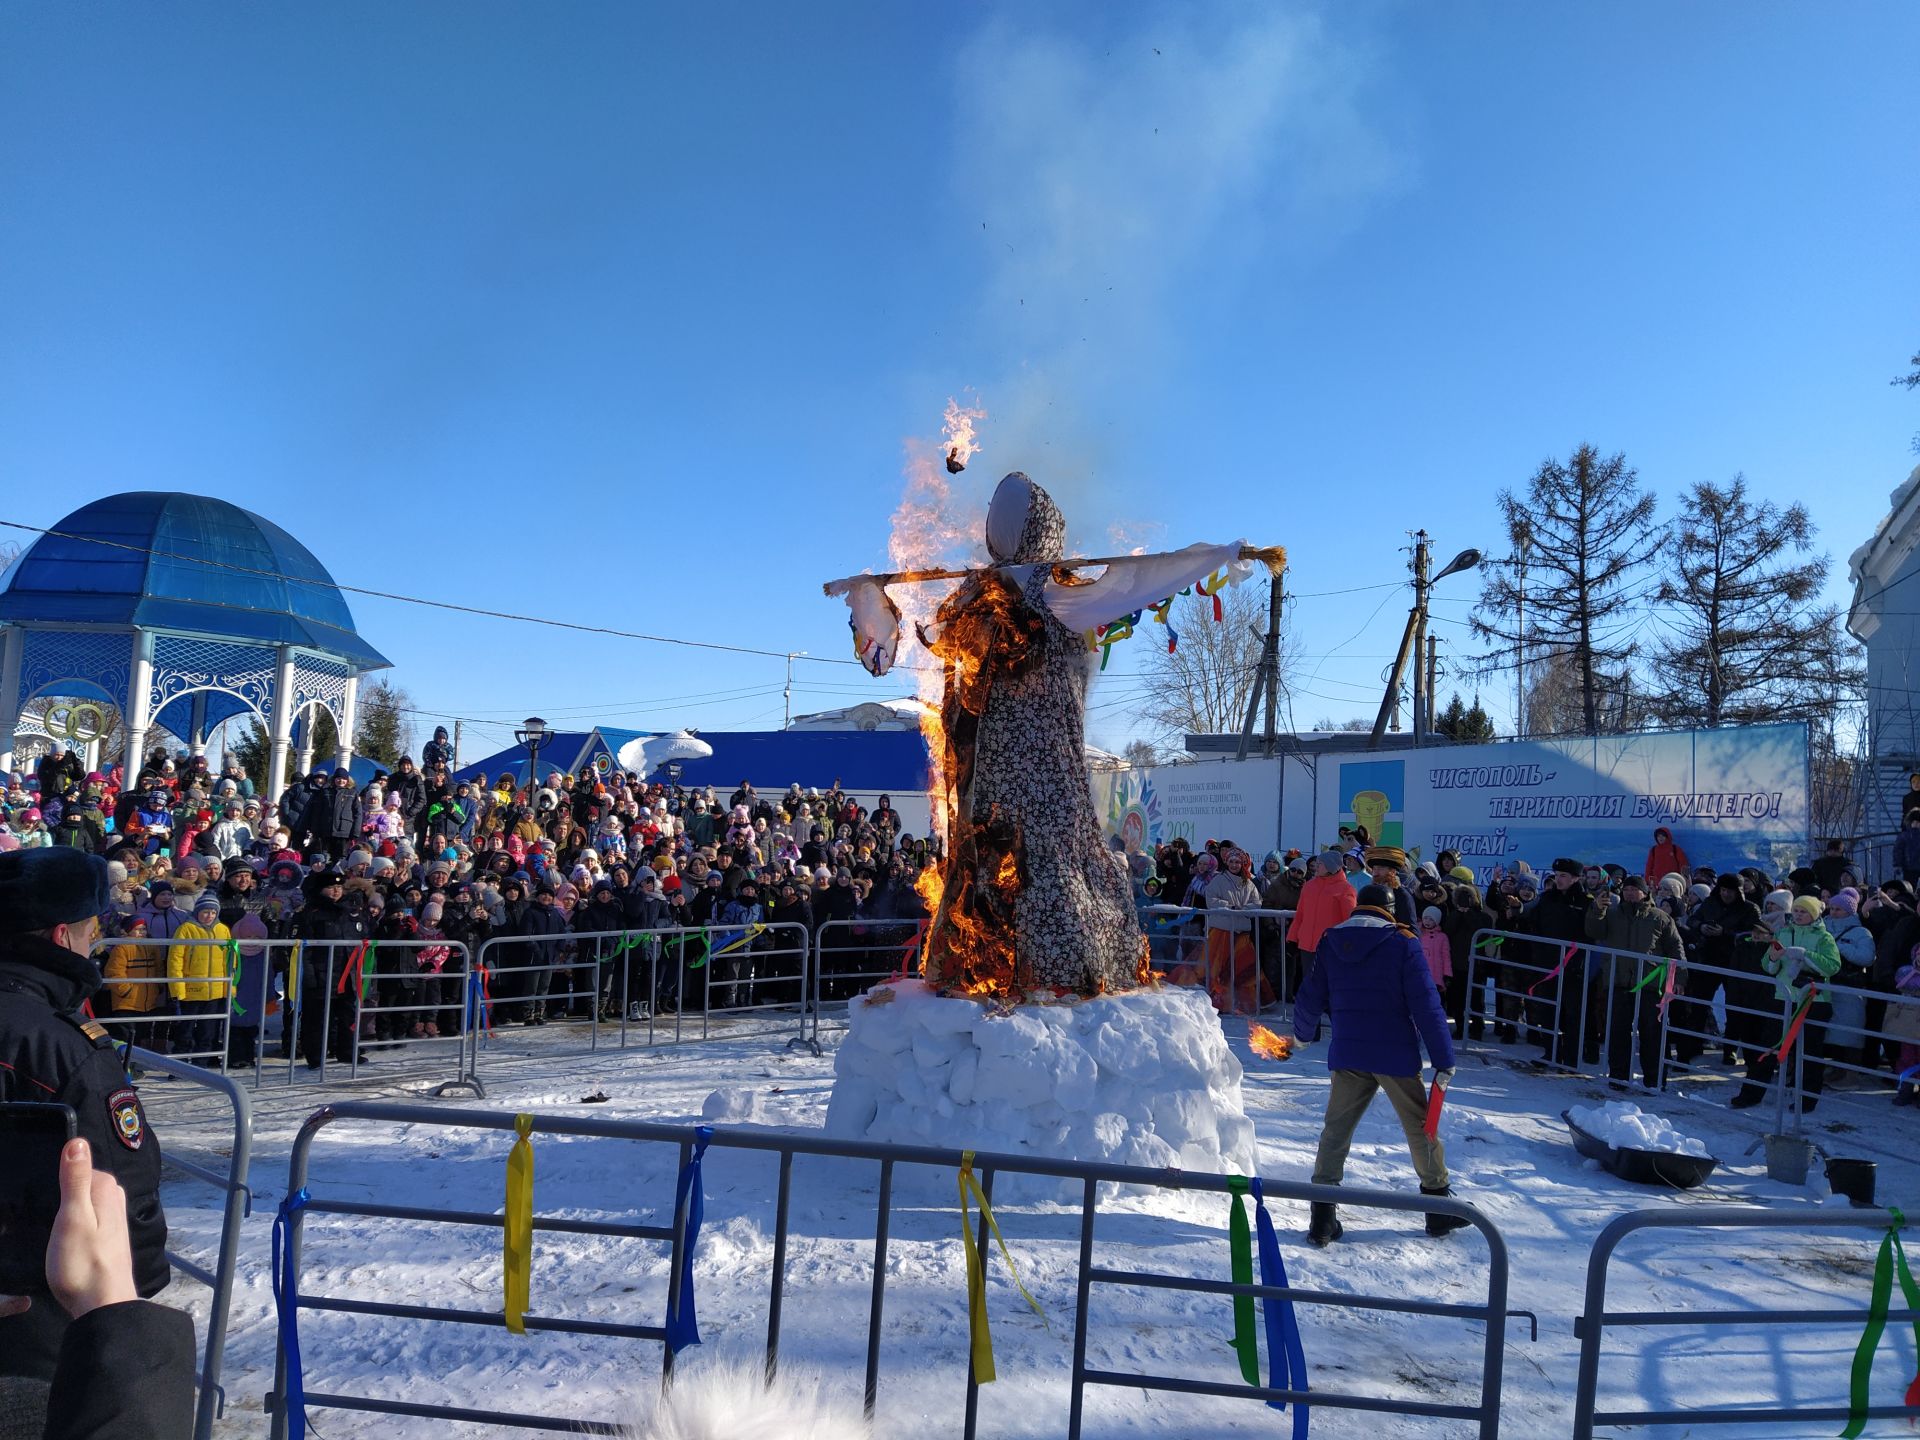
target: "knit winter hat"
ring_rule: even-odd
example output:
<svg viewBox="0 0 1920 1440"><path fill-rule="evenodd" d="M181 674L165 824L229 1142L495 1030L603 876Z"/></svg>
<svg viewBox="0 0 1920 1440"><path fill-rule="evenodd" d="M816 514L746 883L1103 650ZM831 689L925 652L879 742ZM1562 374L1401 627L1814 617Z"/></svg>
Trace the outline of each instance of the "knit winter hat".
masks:
<svg viewBox="0 0 1920 1440"><path fill-rule="evenodd" d="M1448 873L1448 878L1457 882L1470 884L1475 883L1475 875L1470 868L1463 864L1453 867Z"/></svg>
<svg viewBox="0 0 1920 1440"><path fill-rule="evenodd" d="M1768 910L1786 913L1794 902L1794 897L1790 891L1782 889L1769 892L1764 899L1763 910Z"/></svg>
<svg viewBox="0 0 1920 1440"><path fill-rule="evenodd" d="M1423 909L1421 913L1421 920L1423 925L1431 924L1437 925L1443 922L1444 918L1443 912L1437 907L1429 906Z"/></svg>
<svg viewBox="0 0 1920 1440"><path fill-rule="evenodd" d="M205 912L211 911L217 914L220 908L220 902L218 897L213 891L205 891L194 901L193 912L196 917Z"/></svg>
<svg viewBox="0 0 1920 1440"><path fill-rule="evenodd" d="M1808 895L1796 896L1791 903L1790 912L1796 916L1805 913L1817 920L1827 907L1817 897Z"/></svg>

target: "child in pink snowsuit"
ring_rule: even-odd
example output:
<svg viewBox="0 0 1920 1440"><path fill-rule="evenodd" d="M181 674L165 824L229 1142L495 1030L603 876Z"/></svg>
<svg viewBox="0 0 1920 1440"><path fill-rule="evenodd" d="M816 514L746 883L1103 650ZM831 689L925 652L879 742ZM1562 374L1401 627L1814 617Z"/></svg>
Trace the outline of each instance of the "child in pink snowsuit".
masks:
<svg viewBox="0 0 1920 1440"><path fill-rule="evenodd" d="M1436 989L1443 997L1447 990L1447 982L1453 975L1450 941L1442 929L1444 915L1438 907L1428 906L1421 913L1420 944Z"/></svg>

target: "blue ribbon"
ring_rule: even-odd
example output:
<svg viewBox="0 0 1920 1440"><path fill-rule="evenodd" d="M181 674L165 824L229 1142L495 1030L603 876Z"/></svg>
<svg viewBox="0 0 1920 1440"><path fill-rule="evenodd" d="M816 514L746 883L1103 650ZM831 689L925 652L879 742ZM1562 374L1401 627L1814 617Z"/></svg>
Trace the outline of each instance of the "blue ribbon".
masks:
<svg viewBox="0 0 1920 1440"><path fill-rule="evenodd" d="M681 1251L677 1311L670 1308L665 1321L666 1343L670 1353L677 1354L686 1346L700 1343L694 1293L694 1252L703 1217L702 1159L713 1134L712 1126L697 1126L691 1156L679 1174L676 1190L676 1216L684 1214L684 1237Z"/></svg>
<svg viewBox="0 0 1920 1440"><path fill-rule="evenodd" d="M1269 1388L1307 1391L1309 1387L1302 1343L1292 1300L1284 1297L1262 1297L1262 1307L1269 1359ZM1256 1175L1249 1183L1256 1205L1257 1243L1262 1286L1276 1288L1290 1288L1275 1229L1266 1206L1260 1179ZM1294 1406L1293 1440L1306 1440L1310 1407L1303 1403ZM1268 1401L1270 1408L1285 1411L1285 1401Z"/></svg>
<svg viewBox="0 0 1920 1440"><path fill-rule="evenodd" d="M271 1269L273 1294L276 1305L279 1341L285 1359L286 1381L281 1401L287 1422L289 1440L303 1440L306 1426L303 1373L297 1323L298 1301L297 1275L290 1240L291 1216L309 1203L309 1191L303 1187L284 1198L279 1208L271 1230Z"/></svg>

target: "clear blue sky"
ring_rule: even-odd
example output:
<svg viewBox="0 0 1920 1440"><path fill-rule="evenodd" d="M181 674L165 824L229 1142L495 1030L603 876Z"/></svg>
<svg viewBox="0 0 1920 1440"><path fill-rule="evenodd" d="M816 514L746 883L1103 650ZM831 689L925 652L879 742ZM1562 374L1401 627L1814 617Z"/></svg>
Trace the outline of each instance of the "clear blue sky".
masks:
<svg viewBox="0 0 1920 1440"><path fill-rule="evenodd" d="M0 20L0 517L43 525L113 489L182 488L242 502L299 534L342 582L623 628L846 657L845 611L818 591L825 578L882 564L905 438L933 433L946 396L973 389L989 413L973 494L1017 466L1060 494L1083 545L1248 538L1288 545L1300 595L1403 579L1405 532L1424 524L1442 551L1497 542L1491 496L1582 441L1623 451L1662 495L1743 471L1759 495L1808 502L1839 572L1911 465L1920 399L1886 383L1920 344L1920 150L1912 113L1920 8L1908 3L1228 6L433 4L12 6ZM778 725L784 664L352 600L360 625L425 708L507 722L468 741L478 755L529 711L641 727ZM1295 720L1370 712L1406 606L1400 590L1300 599L1292 620L1304 667ZM796 711L900 692L847 666L800 662ZM1096 739L1128 738L1125 649L1096 697ZM1456 579L1439 610L1463 618L1475 586Z"/></svg>

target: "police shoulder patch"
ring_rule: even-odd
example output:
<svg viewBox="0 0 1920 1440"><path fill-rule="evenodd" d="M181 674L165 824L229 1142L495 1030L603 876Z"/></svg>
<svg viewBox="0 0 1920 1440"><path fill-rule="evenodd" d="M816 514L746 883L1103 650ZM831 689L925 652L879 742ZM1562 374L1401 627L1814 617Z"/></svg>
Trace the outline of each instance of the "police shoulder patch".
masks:
<svg viewBox="0 0 1920 1440"><path fill-rule="evenodd" d="M88 1038L97 1042L110 1039L109 1032L100 1024L96 1021L89 1019L83 1022L80 1027L82 1031Z"/></svg>
<svg viewBox="0 0 1920 1440"><path fill-rule="evenodd" d="M127 1149L140 1150L145 1138L144 1117L136 1092L131 1087L124 1087L110 1094L106 1102L109 1113L110 1129Z"/></svg>

